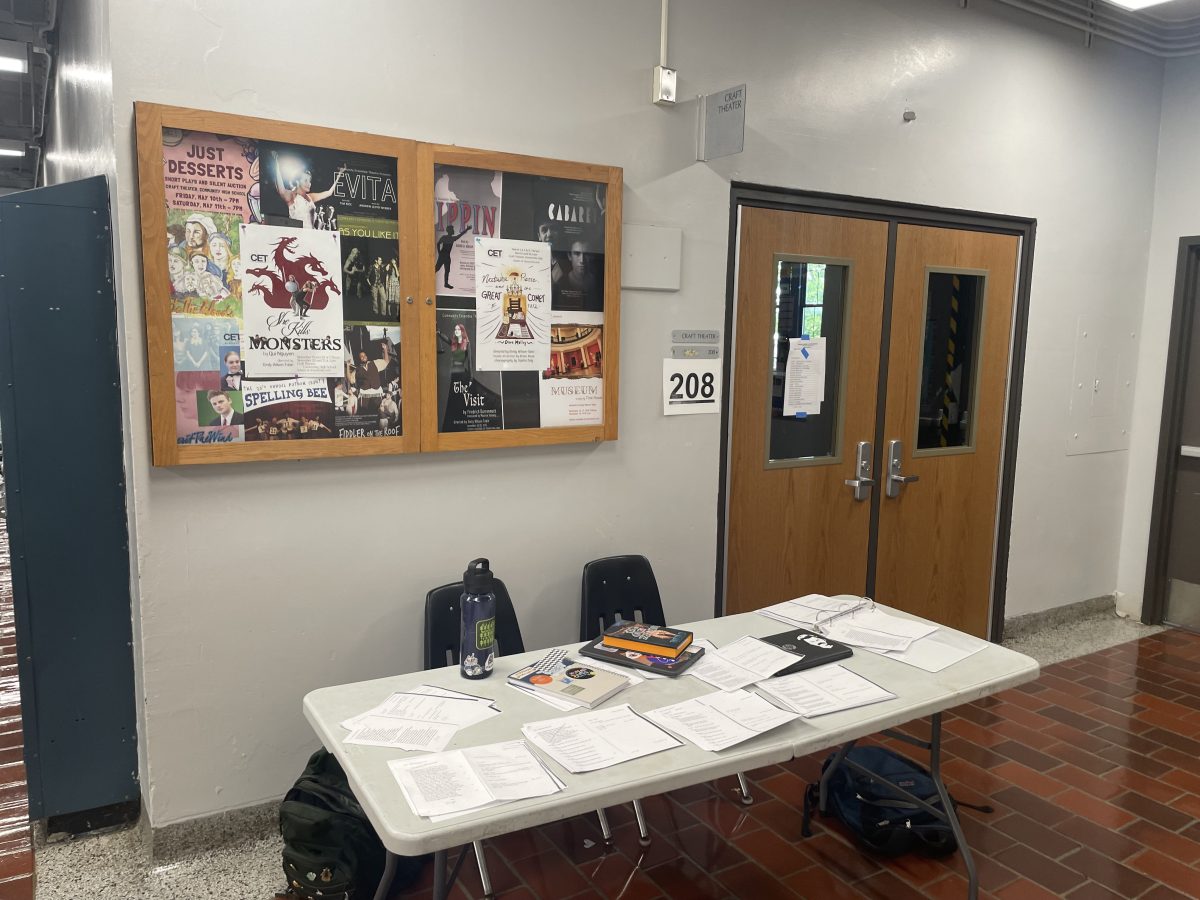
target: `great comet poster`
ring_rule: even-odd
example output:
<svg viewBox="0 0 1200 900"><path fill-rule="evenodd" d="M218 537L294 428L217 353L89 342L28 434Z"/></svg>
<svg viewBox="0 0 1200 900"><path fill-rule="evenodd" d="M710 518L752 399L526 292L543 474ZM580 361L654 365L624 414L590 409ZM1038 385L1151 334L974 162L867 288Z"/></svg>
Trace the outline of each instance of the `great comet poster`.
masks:
<svg viewBox="0 0 1200 900"><path fill-rule="evenodd" d="M478 343L477 365L480 370L541 371L550 365L550 280L551 262L549 245L538 242L475 237L476 303Z"/></svg>
<svg viewBox="0 0 1200 900"><path fill-rule="evenodd" d="M246 370L255 377L338 377L344 372L344 339L342 306L340 233L333 231L242 224L241 247L246 264L242 279L244 324L241 336L242 356Z"/></svg>

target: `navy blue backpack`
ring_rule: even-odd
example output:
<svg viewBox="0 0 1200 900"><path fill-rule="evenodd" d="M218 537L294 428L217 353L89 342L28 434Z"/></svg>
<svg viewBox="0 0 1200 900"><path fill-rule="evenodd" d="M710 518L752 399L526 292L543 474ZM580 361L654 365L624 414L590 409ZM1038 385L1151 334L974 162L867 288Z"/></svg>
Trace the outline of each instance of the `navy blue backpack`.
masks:
<svg viewBox="0 0 1200 900"><path fill-rule="evenodd" d="M937 789L928 771L917 763L889 749L877 746L855 746L845 757L875 774L874 779L861 775L844 765L837 767L828 784L827 813L842 821L857 841L867 849L880 855L892 857L914 852L933 857L949 855L957 850L957 843L950 825L916 804L888 789L889 784L902 788L939 810L943 808ZM818 807L819 786L810 783L805 795L803 815L803 835L811 836L811 813ZM990 813L991 807L978 807L950 799L957 806L966 806ZM836 756L832 754L822 763L823 774Z"/></svg>

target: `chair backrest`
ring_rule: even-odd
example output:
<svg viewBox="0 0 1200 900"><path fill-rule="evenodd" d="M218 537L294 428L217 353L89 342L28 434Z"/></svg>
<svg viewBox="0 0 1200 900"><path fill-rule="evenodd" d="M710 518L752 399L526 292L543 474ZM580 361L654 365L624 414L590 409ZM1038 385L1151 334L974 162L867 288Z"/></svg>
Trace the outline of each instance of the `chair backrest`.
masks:
<svg viewBox="0 0 1200 900"><path fill-rule="evenodd" d="M650 562L643 555L622 555L593 560L584 566L582 580L580 640L593 640L618 619L666 625L661 598Z"/></svg>
<svg viewBox="0 0 1200 900"><path fill-rule="evenodd" d="M425 615L425 645L424 668L428 670L458 663L459 657L461 620L460 603L464 587L460 581L438 587L427 593ZM519 625L509 593L502 580L494 579L497 604L496 615L496 655L512 655L525 652Z"/></svg>

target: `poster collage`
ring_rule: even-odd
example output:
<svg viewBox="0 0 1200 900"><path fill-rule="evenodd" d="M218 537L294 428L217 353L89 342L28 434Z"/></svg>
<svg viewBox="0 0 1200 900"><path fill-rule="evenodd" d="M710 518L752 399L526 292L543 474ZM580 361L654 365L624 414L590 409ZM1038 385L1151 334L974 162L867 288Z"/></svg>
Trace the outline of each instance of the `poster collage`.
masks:
<svg viewBox="0 0 1200 900"><path fill-rule="evenodd" d="M171 308L176 408L177 443L194 444L397 436L402 434L401 393L399 234L395 158L164 128L163 139L168 284L163 286Z"/></svg>
<svg viewBox="0 0 1200 900"><path fill-rule="evenodd" d="M606 184L441 165L435 167L434 203L437 345L438 422L441 433L603 424L603 329Z"/></svg>

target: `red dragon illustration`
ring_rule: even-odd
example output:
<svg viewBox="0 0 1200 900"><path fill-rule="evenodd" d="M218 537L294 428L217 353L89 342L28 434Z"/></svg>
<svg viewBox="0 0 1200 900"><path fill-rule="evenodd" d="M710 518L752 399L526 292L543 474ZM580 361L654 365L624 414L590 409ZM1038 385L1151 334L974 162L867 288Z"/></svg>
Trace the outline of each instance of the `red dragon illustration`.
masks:
<svg viewBox="0 0 1200 900"><path fill-rule="evenodd" d="M298 238L285 236L277 241L271 255L275 269L263 267L246 269L246 274L267 279L270 285L259 282L251 286L250 290L261 295L266 305L274 309L286 309L291 307L291 296L285 284L291 277L301 286L309 282L316 282L310 302L312 309L324 309L330 301L329 290L341 294L337 285L327 277L317 280L316 276L329 276L328 271L320 259L310 253L290 259L288 253L294 253Z"/></svg>

